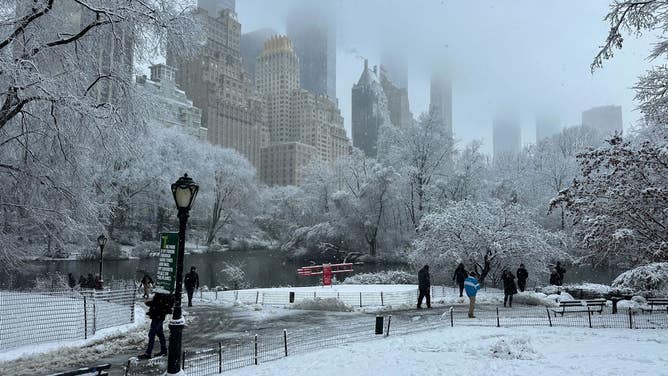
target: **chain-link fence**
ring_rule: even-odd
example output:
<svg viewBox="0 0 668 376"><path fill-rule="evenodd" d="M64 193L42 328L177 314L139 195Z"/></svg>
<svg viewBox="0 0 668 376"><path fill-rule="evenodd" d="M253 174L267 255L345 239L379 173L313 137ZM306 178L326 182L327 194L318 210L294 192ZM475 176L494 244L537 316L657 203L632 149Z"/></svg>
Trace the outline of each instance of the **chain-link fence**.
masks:
<svg viewBox="0 0 668 376"><path fill-rule="evenodd" d="M668 329L668 310L657 311L627 310L614 315L608 306L601 311L584 308L572 309L562 312L560 308L540 307L517 307L511 308L488 306L476 307L475 318L468 318L468 307L459 306L443 310L427 310L417 317L414 311L399 311L382 318L379 329L375 318L354 323L344 322L327 327L315 327L311 329L277 332L264 335L246 336L239 339L236 343L225 345L220 343L213 347L196 351L185 351L183 357L183 366L187 374L197 376L212 375L238 368L255 365L280 358L348 343L371 340L388 336L407 334L438 328L460 326L515 327L521 326L532 327L626 328L631 329ZM150 375L158 375L165 372L166 358L158 358L148 362L134 363L129 361L126 371L127 376ZM382 334L377 334L380 327Z"/></svg>
<svg viewBox="0 0 668 376"><path fill-rule="evenodd" d="M117 289L101 290L70 290L72 289L41 291L36 290L26 291L0 291L0 350L5 350L21 346L47 342L80 339L85 339L102 329L134 322L135 284L122 284Z"/></svg>

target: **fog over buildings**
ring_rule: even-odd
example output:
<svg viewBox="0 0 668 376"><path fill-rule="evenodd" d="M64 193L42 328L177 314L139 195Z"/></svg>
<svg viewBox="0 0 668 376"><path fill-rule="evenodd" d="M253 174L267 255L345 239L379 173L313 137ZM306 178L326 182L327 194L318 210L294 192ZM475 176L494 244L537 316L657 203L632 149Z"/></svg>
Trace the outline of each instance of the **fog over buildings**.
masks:
<svg viewBox="0 0 668 376"><path fill-rule="evenodd" d="M269 27L284 35L314 22L308 15L312 11L334 17L335 35L313 36L336 43L335 56L323 64L334 62L336 69L327 79L326 84L335 76L335 90L347 132L351 136L351 88L359 79L365 58L374 64L383 64L399 88L407 87L412 114L416 116L430 108L430 84L435 62L449 74L452 84L452 123L455 139L465 142L482 138L484 151L492 154L492 134L494 114L500 109L510 108L516 111L522 130L522 144L533 143L536 137L536 120L544 112L555 114L559 121L559 127L580 124L582 112L593 107L612 105L622 106L624 128L629 128L639 117L631 89L636 79L649 65L642 57L649 47L648 39L627 39L622 51L616 52L615 59L593 74L589 70L590 63L607 34L609 26L603 19L608 9L608 0L545 2L521 0L511 2L483 1L462 2L443 0L423 0L418 3L401 0L311 0L236 0L236 10L243 34ZM295 25L301 17L304 25Z"/></svg>

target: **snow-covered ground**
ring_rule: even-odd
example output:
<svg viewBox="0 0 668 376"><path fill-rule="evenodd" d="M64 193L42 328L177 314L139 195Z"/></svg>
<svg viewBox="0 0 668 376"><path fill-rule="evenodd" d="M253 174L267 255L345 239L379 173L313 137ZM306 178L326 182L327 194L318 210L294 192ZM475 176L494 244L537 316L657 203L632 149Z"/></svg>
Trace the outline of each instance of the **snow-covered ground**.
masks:
<svg viewBox="0 0 668 376"><path fill-rule="evenodd" d="M231 371L227 375L295 375L309 373L316 369L319 376L362 375L482 375L621 375L668 375L668 330L640 330L565 328L535 328L453 327L402 336L393 336L374 341L351 343L306 354L291 356L275 361Z"/></svg>

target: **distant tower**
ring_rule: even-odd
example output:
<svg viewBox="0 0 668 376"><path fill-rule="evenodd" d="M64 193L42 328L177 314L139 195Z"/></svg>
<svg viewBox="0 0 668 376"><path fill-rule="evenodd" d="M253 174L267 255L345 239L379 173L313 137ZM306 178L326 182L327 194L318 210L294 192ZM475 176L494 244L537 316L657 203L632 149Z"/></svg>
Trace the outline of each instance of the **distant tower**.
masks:
<svg viewBox="0 0 668 376"><path fill-rule="evenodd" d="M299 58L301 84L303 88L315 94L326 94L332 99L336 99L336 30L332 17L319 1L318 6L306 5L296 9L289 15L287 25L287 33Z"/></svg>
<svg viewBox="0 0 668 376"><path fill-rule="evenodd" d="M542 114L536 117L536 143L537 143L556 134L560 133L561 129L558 116L547 114Z"/></svg>
<svg viewBox="0 0 668 376"><path fill-rule="evenodd" d="M241 35L240 44L242 59L244 69L248 76L252 85L254 85L255 81L256 61L263 49L264 43L271 37L277 34L273 29L267 28L263 28L247 33Z"/></svg>
<svg viewBox="0 0 668 376"><path fill-rule="evenodd" d="M379 78L384 93L387 100L387 104L390 116L391 123L395 126L401 128L407 128L412 124L413 116L410 110L407 88L398 87L389 77L385 67L381 64Z"/></svg>
<svg viewBox="0 0 668 376"><path fill-rule="evenodd" d="M197 3L199 8L201 8L205 10L209 13L211 17L217 17L220 12L225 9L229 10L233 12L235 11L235 0L198 0Z"/></svg>
<svg viewBox="0 0 668 376"><path fill-rule="evenodd" d="M496 160L504 156L518 154L521 150L521 128L519 120L515 114L509 113L495 115L493 123L493 158Z"/></svg>
<svg viewBox="0 0 668 376"><path fill-rule="evenodd" d="M357 83L352 87L352 122L351 122L353 142L353 146L359 148L369 157L377 157L377 144L379 129L384 123L390 123L387 101L381 85L378 81L376 72L369 69L367 60L364 61L364 69Z"/></svg>
<svg viewBox="0 0 668 376"><path fill-rule="evenodd" d="M622 112L621 106L609 105L607 106L595 107L583 112L582 115L582 125L596 129L601 132L606 136L610 136L616 132L620 133L623 131Z"/></svg>
<svg viewBox="0 0 668 376"><path fill-rule="evenodd" d="M445 127L451 136L453 135L452 108L452 88L450 79L444 74L440 72L434 72L431 77L430 94L430 105L429 110L433 120Z"/></svg>
<svg viewBox="0 0 668 376"><path fill-rule="evenodd" d="M385 68L385 72L389 80L400 89L408 89L408 76L407 69L406 54L401 53L399 49L392 49L388 47L383 50L381 57L381 65Z"/></svg>

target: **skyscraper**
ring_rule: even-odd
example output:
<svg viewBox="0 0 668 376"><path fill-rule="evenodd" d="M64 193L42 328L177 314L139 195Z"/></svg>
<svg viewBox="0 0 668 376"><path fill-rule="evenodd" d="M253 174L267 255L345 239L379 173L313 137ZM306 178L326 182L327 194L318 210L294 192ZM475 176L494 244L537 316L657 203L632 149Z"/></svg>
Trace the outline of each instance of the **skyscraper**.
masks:
<svg viewBox="0 0 668 376"><path fill-rule="evenodd" d="M257 58L263 50L264 43L272 36L277 34L273 29L267 28L263 28L251 32L242 34L240 41L240 47L242 59L244 69L250 79L251 85L255 85L255 75Z"/></svg>
<svg viewBox="0 0 668 376"><path fill-rule="evenodd" d="M542 114L536 117L536 143L556 134L560 133L561 129L558 117L554 115L548 114Z"/></svg>
<svg viewBox="0 0 668 376"><path fill-rule="evenodd" d="M605 106L595 107L583 112L582 115L582 125L596 129L601 132L607 137L617 132L620 133L623 131L622 112L621 106L609 105Z"/></svg>
<svg viewBox="0 0 668 376"><path fill-rule="evenodd" d="M205 10L209 13L211 17L217 17L221 11L226 9L235 12L235 6L236 0L198 0L197 3L198 7Z"/></svg>
<svg viewBox="0 0 668 376"><path fill-rule="evenodd" d="M360 149L369 157L377 157L377 143L379 134L379 130L382 125L391 123L387 100L385 94L377 76L377 69L370 70L368 64L368 60L365 60L363 71L358 81L352 88L352 120L351 124L352 130L353 146Z"/></svg>
<svg viewBox="0 0 668 376"><path fill-rule="evenodd" d="M304 2L289 15L287 22L287 34L292 42L300 64L300 78L302 87L315 94L325 94L334 100L336 97L336 33L334 20L329 11L321 2L312 2L308 3Z"/></svg>
<svg viewBox="0 0 668 376"><path fill-rule="evenodd" d="M498 160L503 157L515 155L521 151L521 129L520 122L516 114L512 113L499 113L494 117L493 124L493 156L494 160Z"/></svg>
<svg viewBox="0 0 668 376"><path fill-rule="evenodd" d="M399 87L392 81L383 65L381 65L379 78L382 88L387 100L387 104L390 116L390 120L393 125L400 128L406 128L410 126L413 120L413 116L410 110L408 95L407 89Z"/></svg>
<svg viewBox="0 0 668 376"><path fill-rule="evenodd" d="M452 108L452 89L451 82L447 75L441 72L433 72L431 77L430 94L430 103L429 112L432 117L432 120L441 124L448 131L451 136L453 135Z"/></svg>
<svg viewBox="0 0 668 376"><path fill-rule="evenodd" d="M406 58L406 54L400 52L398 47L391 48L389 47L384 48L381 54L381 65L384 69L387 78L396 86L400 89L408 89L408 78Z"/></svg>

